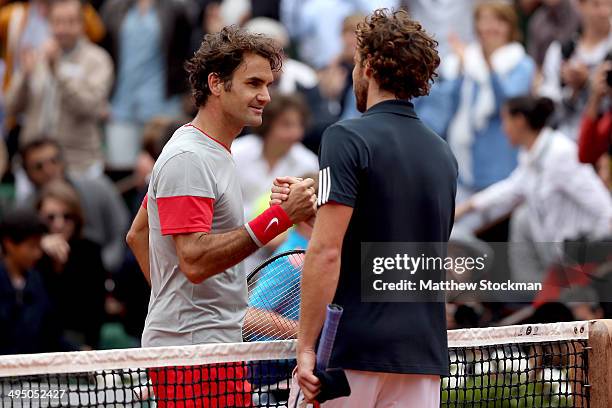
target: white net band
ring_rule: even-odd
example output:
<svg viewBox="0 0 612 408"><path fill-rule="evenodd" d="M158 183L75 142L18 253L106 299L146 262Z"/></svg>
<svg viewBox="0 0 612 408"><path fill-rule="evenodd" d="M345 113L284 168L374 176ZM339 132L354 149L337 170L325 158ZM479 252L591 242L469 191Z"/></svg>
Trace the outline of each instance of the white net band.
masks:
<svg viewBox="0 0 612 408"><path fill-rule="evenodd" d="M274 341L266 342L212 344L185 346L141 348L114 350L90 351L37 354L31 355L14 355L0 356L0 377L89 372L104 370L127 369L179 366L189 366L259 360L290 359L295 357L296 349L296 341Z"/></svg>
<svg viewBox="0 0 612 408"><path fill-rule="evenodd" d="M466 347L473 347L506 344L548 342L575 340L588 340L589 336L589 325L587 321L576 321L574 322L566 322L547 324L539 324L517 325L501 327L494 327L470 329L452 330L448 331L448 342L449 348Z"/></svg>

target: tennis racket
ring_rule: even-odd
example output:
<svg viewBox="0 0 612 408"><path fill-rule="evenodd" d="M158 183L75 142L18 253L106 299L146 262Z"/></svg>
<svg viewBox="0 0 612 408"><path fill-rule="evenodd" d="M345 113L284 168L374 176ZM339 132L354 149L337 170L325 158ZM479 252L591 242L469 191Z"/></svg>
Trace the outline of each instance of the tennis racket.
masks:
<svg viewBox="0 0 612 408"><path fill-rule="evenodd" d="M343 312L343 307L333 304L328 304L326 311L326 317L319 340L316 357L316 369L320 371L327 370L331 356L336 335L340 319ZM296 380L295 371L292 380L291 390L288 403L289 407L296 408L319 408L321 403L315 402L312 404L307 404Z"/></svg>
<svg viewBox="0 0 612 408"><path fill-rule="evenodd" d="M247 314L243 328L243 339L248 342L255 341L280 340L297 339L300 298L300 284L305 254L304 250L299 249L284 252L273 256L254 269L247 277L247 281L249 298Z"/></svg>

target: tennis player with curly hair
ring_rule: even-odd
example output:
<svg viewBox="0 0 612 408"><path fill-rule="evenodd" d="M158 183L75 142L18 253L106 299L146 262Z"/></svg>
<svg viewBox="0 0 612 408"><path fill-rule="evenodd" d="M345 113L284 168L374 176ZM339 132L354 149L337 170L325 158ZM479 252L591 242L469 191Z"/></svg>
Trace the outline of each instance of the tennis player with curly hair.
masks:
<svg viewBox="0 0 612 408"><path fill-rule="evenodd" d="M422 123L415 113L410 99L427 94L439 63L436 42L404 11L377 10L357 27L358 44L353 75L357 106L364 116L334 124L325 131L319 154L320 168L317 218L304 265L298 341L298 361L297 380L308 402L316 400L322 384L314 372L316 342L324 322L327 303L334 303L344 308L335 340L329 367L344 369L351 391L350 395L325 402L322 407L401 407L438 408L440 398L440 376L449 374L445 310L444 302L362 302L361 244L369 242L430 242L447 243L453 223L457 173L457 164L446 142ZM272 199L291 198L292 193L276 185Z"/></svg>

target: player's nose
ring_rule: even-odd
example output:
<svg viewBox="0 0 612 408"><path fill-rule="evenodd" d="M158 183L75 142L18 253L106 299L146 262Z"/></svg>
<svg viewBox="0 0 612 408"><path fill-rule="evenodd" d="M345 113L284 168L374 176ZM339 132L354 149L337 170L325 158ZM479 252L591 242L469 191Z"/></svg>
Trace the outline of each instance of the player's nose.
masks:
<svg viewBox="0 0 612 408"><path fill-rule="evenodd" d="M258 95L258 101L264 105L268 104L271 100L271 98L269 90L267 87L264 87L263 91Z"/></svg>

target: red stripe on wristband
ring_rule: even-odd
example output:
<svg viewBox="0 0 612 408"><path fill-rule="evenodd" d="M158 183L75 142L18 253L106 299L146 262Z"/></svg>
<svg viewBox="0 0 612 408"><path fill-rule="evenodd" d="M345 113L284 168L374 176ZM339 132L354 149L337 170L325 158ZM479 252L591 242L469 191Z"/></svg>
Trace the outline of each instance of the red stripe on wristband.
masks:
<svg viewBox="0 0 612 408"><path fill-rule="evenodd" d="M285 231L293 225L293 223L282 207L279 205L273 205L247 224L250 230L256 239L256 243L261 246L265 245L277 236Z"/></svg>

